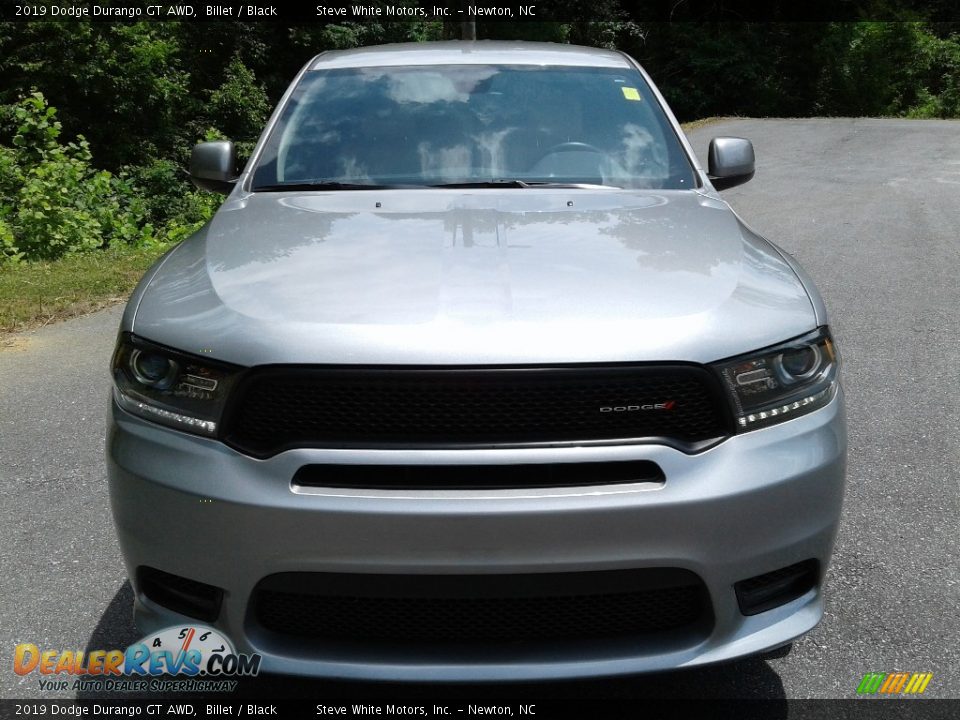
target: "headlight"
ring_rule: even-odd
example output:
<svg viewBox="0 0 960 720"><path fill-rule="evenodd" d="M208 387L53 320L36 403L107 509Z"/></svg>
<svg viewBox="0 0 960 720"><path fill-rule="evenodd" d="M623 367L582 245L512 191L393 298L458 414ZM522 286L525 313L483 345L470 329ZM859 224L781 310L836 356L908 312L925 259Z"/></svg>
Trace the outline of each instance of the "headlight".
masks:
<svg viewBox="0 0 960 720"><path fill-rule="evenodd" d="M123 334L114 353L112 366L117 403L126 410L149 420L183 430L212 436L216 435L223 407L235 377L241 368L190 356L151 344L128 334Z"/></svg>
<svg viewBox="0 0 960 720"><path fill-rule="evenodd" d="M733 399L738 431L743 432L785 421L825 406L835 396L838 379L839 359L828 329L824 327L808 335L749 355L721 362L715 365L723 377Z"/></svg>

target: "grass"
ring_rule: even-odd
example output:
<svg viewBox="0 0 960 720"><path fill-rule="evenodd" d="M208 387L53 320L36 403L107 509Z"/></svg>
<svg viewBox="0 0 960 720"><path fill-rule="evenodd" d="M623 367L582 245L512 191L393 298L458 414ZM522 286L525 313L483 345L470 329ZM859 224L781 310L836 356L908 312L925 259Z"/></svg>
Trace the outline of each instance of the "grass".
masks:
<svg viewBox="0 0 960 720"><path fill-rule="evenodd" d="M126 299L142 275L168 247L134 248L124 246L80 255L69 256L55 261L8 264L0 267L0 336L42 326L56 321L86 314Z"/></svg>

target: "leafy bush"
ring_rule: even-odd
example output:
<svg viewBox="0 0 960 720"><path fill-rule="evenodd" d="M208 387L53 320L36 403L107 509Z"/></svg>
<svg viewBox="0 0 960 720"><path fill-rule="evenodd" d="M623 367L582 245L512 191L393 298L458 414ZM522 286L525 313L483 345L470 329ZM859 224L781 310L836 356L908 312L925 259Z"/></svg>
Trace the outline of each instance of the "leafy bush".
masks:
<svg viewBox="0 0 960 720"><path fill-rule="evenodd" d="M11 105L37 87L58 108L57 117L70 137L82 134L89 140L98 167L114 171L124 165L167 154L189 137L185 123L197 114L200 103L191 93L188 59L183 57L179 27L175 23L137 22L23 22L0 30L0 103Z"/></svg>
<svg viewBox="0 0 960 720"><path fill-rule="evenodd" d="M211 193L197 190L191 183L185 170L172 160L156 160L143 167L130 167L126 169L129 174L130 182L135 186L142 197L148 218L155 227L162 228L161 235L182 234L178 228L187 227L195 228L207 221L219 206L222 198Z"/></svg>
<svg viewBox="0 0 960 720"><path fill-rule="evenodd" d="M960 117L960 35L953 34L945 38L940 38L927 34L922 41L925 56L927 60L922 85L917 94L917 100L907 111L908 117L937 118L953 118Z"/></svg>
<svg viewBox="0 0 960 720"><path fill-rule="evenodd" d="M0 207L0 219L3 223L0 245L7 260L32 259L52 259L71 253L106 247L113 243L139 244L152 240L154 228L146 221L146 210L143 202L126 179L92 168L90 146L82 136L64 145L60 143L61 125L56 119L56 109L49 106L41 93L35 92L15 106L13 116L18 124L12 139L13 149L4 148L0 156L0 192L4 193Z"/></svg>
<svg viewBox="0 0 960 720"><path fill-rule="evenodd" d="M23 257L23 253L19 252L14 243L14 238L12 228L4 221L0 219L0 265L5 259L16 262Z"/></svg>

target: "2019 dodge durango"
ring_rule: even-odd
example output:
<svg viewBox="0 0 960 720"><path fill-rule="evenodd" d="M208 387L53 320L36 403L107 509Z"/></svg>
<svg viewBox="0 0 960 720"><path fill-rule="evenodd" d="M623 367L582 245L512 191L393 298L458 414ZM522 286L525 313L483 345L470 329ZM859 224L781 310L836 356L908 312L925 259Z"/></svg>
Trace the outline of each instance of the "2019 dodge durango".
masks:
<svg viewBox="0 0 960 720"><path fill-rule="evenodd" d="M238 651L260 653L264 671L326 677L410 680L485 680L578 677L653 671L721 661L781 647L816 626L822 615L822 584L838 525L845 479L846 436L838 357L822 298L794 259L745 225L717 192L753 177L753 146L744 138L715 138L704 170L657 88L634 60L616 51L537 43L449 42L374 47L323 53L307 62L279 103L243 170L226 140L196 146L189 169L196 185L228 195L212 220L150 268L127 304L114 357L107 458L113 516L135 593L135 622L143 632L200 621L232 638Z"/></svg>

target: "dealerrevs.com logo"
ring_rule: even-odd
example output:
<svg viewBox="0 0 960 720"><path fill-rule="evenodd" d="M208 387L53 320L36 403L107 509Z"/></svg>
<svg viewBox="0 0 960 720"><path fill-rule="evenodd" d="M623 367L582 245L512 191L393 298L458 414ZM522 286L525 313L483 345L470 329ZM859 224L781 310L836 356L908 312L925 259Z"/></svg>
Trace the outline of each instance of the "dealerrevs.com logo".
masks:
<svg viewBox="0 0 960 720"><path fill-rule="evenodd" d="M33 643L22 643L15 647L13 667L15 673L22 676L37 674L41 691L75 690L92 692L109 691L172 691L201 692L232 691L238 682L230 678L256 676L259 672L261 655L237 653L229 639L217 630L204 626L175 626L147 636L123 650L72 650L42 649Z"/></svg>

